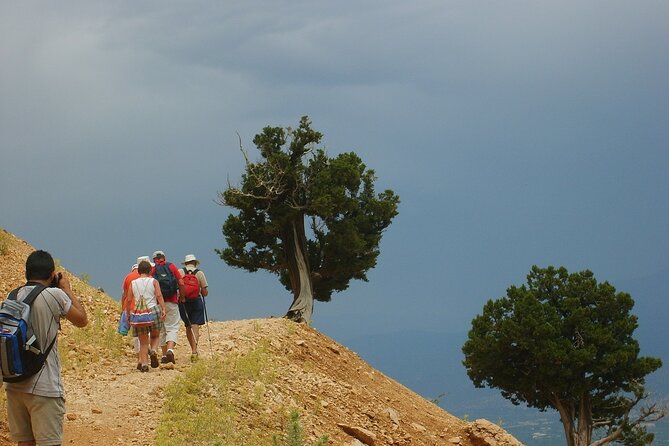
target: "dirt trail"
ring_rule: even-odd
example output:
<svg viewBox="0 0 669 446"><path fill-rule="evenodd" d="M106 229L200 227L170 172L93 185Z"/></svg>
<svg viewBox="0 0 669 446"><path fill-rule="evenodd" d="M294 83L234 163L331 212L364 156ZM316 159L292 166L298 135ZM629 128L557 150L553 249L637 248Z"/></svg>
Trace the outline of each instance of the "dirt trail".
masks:
<svg viewBox="0 0 669 446"><path fill-rule="evenodd" d="M66 392L65 444L74 446L123 444L128 445L153 445L154 432L159 420L163 401L163 392L172 380L181 375L190 365L190 348L182 344L176 348L176 364L168 369L163 365L157 369L151 369L149 373L140 373L135 367L136 363L133 356L122 357L116 364L100 367L94 374L81 376L71 373L64 373ZM234 348L233 343L226 341L251 328L252 321L231 321L229 322L211 322L209 328L212 340L212 349L210 349L206 329L202 333L200 355L207 359L212 354L219 355ZM182 328L179 339L186 341L185 333Z"/></svg>

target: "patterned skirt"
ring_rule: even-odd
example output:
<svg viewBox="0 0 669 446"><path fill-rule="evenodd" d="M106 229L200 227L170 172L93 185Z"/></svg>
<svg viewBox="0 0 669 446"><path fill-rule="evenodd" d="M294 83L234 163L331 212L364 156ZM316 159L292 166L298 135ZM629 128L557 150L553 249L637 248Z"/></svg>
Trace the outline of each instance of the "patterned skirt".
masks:
<svg viewBox="0 0 669 446"><path fill-rule="evenodd" d="M163 328L163 323L160 319L160 306L155 306L152 310L154 317L154 323L149 326L136 327L132 326L131 329L131 333L133 337L137 337L141 334L149 334L153 331L159 331Z"/></svg>

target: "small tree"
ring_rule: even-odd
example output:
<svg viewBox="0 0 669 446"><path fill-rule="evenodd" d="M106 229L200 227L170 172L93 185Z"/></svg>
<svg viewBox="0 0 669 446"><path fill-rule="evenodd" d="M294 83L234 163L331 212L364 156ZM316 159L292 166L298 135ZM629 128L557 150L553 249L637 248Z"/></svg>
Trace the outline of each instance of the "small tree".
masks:
<svg viewBox="0 0 669 446"><path fill-rule="evenodd" d="M569 446L602 445L614 441L630 445L642 445L652 442L654 436L646 431L642 424L663 418L666 410L655 405L636 408L647 395L644 388L645 376L662 366L660 358L639 357L639 344L632 336L637 326L637 318L629 313L635 304L629 294L617 291L608 282L598 283L590 271L569 274L566 269L550 267L543 269L534 266L527 277L527 285L509 287L506 297L486 302L482 314L474 318L468 338L463 348L467 373L477 387L487 386L500 389L503 396L515 404L523 403L543 411L552 408L558 410ZM597 431L599 439L593 442L593 431Z"/></svg>
<svg viewBox="0 0 669 446"><path fill-rule="evenodd" d="M397 214L399 199L390 189L376 195L374 191L375 173L363 164L361 159L353 152L344 153L330 159L324 150L316 148L322 137L321 133L313 130L307 116L301 118L299 128L266 127L253 140L262 157L262 161L252 164L242 147L247 166L240 187L229 186L224 192L219 192L219 204L239 209L239 213L229 215L222 228L228 247L217 252L227 264L253 272L263 269L277 275L282 283L293 295L293 302L286 315L293 320L310 322L314 300L329 301L333 293L347 289L351 279L367 280L366 272L375 266L382 234ZM310 232L307 238L307 226Z"/></svg>

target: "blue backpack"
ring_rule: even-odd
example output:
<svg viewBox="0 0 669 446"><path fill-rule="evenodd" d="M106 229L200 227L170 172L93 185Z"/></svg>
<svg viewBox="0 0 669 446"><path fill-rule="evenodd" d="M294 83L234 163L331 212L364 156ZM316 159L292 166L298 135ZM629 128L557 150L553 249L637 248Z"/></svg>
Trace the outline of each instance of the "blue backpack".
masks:
<svg viewBox="0 0 669 446"><path fill-rule="evenodd" d="M3 381L12 383L22 381L34 375L41 370L56 340L57 334L46 349L42 351L29 323L30 311L35 298L46 288L42 285L37 283L32 291L21 302L17 301L18 288L9 293L8 298L0 304L0 361Z"/></svg>
<svg viewBox="0 0 669 446"><path fill-rule="evenodd" d="M175 277L170 268L170 263L165 261L165 264L155 264L154 278L159 282L160 287L163 298L167 298L172 296L176 294L178 289L176 277Z"/></svg>

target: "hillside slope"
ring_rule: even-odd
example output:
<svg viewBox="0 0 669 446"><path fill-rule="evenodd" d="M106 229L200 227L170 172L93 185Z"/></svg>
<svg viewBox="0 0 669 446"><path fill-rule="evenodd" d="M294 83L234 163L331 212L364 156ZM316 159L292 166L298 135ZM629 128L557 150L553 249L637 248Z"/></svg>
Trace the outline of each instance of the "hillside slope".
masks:
<svg viewBox="0 0 669 446"><path fill-rule="evenodd" d="M236 404L232 417L235 431L271 441L271 435L284 429L287 411L297 410L309 445L323 434L329 434L329 445L451 445L520 444L497 426L483 420L467 423L455 417L369 366L355 353L310 327L281 319L259 319L241 321L211 322L203 338L202 353L203 361L249 355L261 346L265 357L263 368L271 370L273 378L269 384L243 379L231 381L224 397ZM83 333L64 321L60 344L67 395L67 410L64 445L120 444L152 445L168 388L173 380L188 376L191 365L187 359L187 348L177 347L177 367L156 369L143 375L134 368L135 360L129 340L114 334L118 305L113 299L73 276L74 291L81 297L93 321ZM4 295L24 282L23 271L26 257L33 249L29 244L0 229L0 293ZM7 437L4 411L0 409L0 446L12 444ZM223 395L210 395L215 400ZM243 397L252 394L252 400Z"/></svg>

